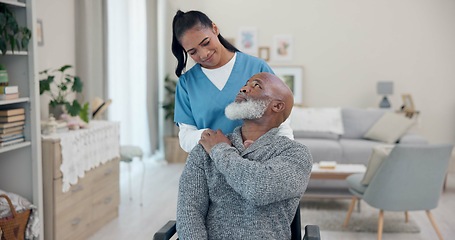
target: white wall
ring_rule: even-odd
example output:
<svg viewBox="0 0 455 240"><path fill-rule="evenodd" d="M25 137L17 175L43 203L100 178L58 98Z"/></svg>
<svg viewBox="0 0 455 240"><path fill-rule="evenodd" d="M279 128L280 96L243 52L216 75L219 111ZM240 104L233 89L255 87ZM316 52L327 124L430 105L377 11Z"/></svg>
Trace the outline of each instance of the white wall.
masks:
<svg viewBox="0 0 455 240"><path fill-rule="evenodd" d="M302 65L304 69L304 80L303 84L304 104L311 107L351 106L356 107L377 107L381 98L376 93L376 82L382 80L390 80L394 82L394 95L389 98L394 109L398 109L402 104L401 93L411 93L417 109L421 111L420 130L432 143L455 142L455 26L455 1L449 0L382 0L343 0L302 1L284 0L279 1L265 0L221 0L213 1L195 0L191 1L173 0L169 2L169 40L171 32L171 21L177 9L185 10L196 9L205 12L220 28L223 36L237 38L238 28L246 26L258 28L259 46L271 46L274 34L292 34L294 42L294 58L292 62L278 64ZM167 72L173 73L176 64L169 47Z"/></svg>
<svg viewBox="0 0 455 240"><path fill-rule="evenodd" d="M75 0L36 0L35 6L36 8L35 12L37 19L41 19L43 24L44 46L38 46L36 50L37 61L36 66L39 72L40 71L51 68L57 68L63 65L68 64L74 67L76 62L75 27ZM43 95L41 98L41 119L47 119L48 113L48 105L49 99Z"/></svg>

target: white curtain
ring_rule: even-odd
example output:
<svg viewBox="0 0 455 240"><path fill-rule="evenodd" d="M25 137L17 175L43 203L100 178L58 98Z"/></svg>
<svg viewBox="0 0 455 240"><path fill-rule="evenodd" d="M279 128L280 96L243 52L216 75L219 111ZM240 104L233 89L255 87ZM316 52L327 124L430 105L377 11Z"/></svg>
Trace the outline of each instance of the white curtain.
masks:
<svg viewBox="0 0 455 240"><path fill-rule="evenodd" d="M152 154L156 149L156 136L151 136L156 130L155 120L150 118L156 115L150 113L154 109L150 109L151 102L156 101L150 96L152 87L147 81L153 81L153 79L148 80L147 61L147 31L146 0L107 0L107 73L108 97L113 100L108 113L108 119L112 121L116 121L120 122L120 141L121 145L133 145L140 146L146 155Z"/></svg>

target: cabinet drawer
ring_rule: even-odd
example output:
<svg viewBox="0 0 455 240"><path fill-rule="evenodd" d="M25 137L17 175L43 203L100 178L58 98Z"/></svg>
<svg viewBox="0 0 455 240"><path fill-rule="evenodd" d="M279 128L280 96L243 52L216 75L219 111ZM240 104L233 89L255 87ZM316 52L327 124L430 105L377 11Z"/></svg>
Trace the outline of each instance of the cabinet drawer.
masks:
<svg viewBox="0 0 455 240"><path fill-rule="evenodd" d="M55 212L58 215L63 212L67 211L76 205L78 205L86 199L90 199L92 192L91 186L93 182L93 174L88 171L84 177L79 179L77 184L71 186L69 192L62 192L62 179L54 180L54 184Z"/></svg>
<svg viewBox="0 0 455 240"><path fill-rule="evenodd" d="M91 199L86 199L81 202L56 215L54 229L55 233L54 234L56 240L65 240L86 239L87 232L90 228L91 218L91 207L86 207L91 205Z"/></svg>
<svg viewBox="0 0 455 240"><path fill-rule="evenodd" d="M91 179L92 183L92 191L93 193L97 193L104 190L106 186L110 185L115 182L117 186L116 188L118 191L119 177L119 159L113 159L113 160L106 162L106 163L99 166L91 171L91 174L93 174Z"/></svg>
<svg viewBox="0 0 455 240"><path fill-rule="evenodd" d="M120 199L118 189L119 185L115 183L111 183L110 185L106 185L104 190L100 191L96 193L92 196L92 219L95 220L99 219L108 214L109 212L116 211L118 207Z"/></svg>

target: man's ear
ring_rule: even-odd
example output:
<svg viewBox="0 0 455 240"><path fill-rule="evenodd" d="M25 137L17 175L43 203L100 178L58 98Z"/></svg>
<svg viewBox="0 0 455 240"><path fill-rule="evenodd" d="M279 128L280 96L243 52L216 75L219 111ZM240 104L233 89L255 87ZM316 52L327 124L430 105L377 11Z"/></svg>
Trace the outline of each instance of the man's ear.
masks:
<svg viewBox="0 0 455 240"><path fill-rule="evenodd" d="M273 101L272 104L272 111L276 112L280 112L284 111L285 107L285 103L282 101Z"/></svg>

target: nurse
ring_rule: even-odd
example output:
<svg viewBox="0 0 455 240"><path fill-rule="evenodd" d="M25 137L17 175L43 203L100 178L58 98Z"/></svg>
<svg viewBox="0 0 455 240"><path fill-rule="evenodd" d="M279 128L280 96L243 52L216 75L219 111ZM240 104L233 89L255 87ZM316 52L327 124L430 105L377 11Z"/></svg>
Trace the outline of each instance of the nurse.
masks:
<svg viewBox="0 0 455 240"><path fill-rule="evenodd" d="M173 28L172 51L177 60L177 65L175 73L179 78L176 89L174 122L179 126L179 141L182 148L187 152L191 151L193 147L197 145L203 131L207 129L221 129L224 134L231 133L235 127L239 126L242 122L238 120L234 121L227 118L224 112L226 106L233 101L239 91L250 77L260 72L273 72L271 68L261 59L241 52L221 36L219 29L205 14L199 11L193 11L183 12L178 10L173 20ZM293 139L293 133L288 120L280 126L279 134ZM186 72L188 55L197 63Z"/></svg>

